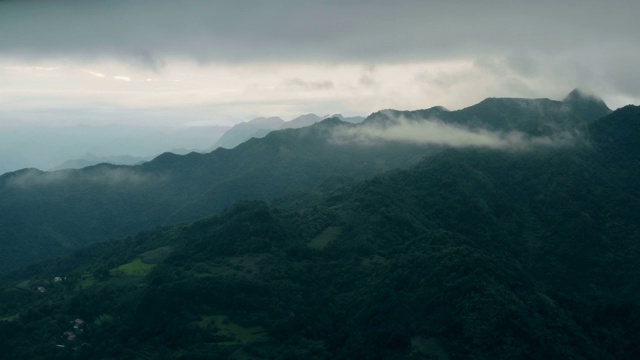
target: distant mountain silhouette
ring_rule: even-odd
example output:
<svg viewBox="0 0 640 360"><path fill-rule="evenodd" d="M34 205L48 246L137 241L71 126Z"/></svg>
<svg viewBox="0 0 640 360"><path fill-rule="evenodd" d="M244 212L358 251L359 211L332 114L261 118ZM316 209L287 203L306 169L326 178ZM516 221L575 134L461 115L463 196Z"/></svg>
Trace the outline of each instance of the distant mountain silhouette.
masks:
<svg viewBox="0 0 640 360"><path fill-rule="evenodd" d="M103 163L106 163L116 165L138 165L153 159L153 157L135 157L127 155L103 157L97 156L89 153L78 159L68 160L54 168L53 170L78 169Z"/></svg>
<svg viewBox="0 0 640 360"><path fill-rule="evenodd" d="M203 151L215 143L229 127L223 126L156 127L103 125L99 126L80 125L78 126L59 126L45 127L17 126L9 128L3 128L0 132L0 174L28 167L32 167L44 170L51 170L69 160L82 159L85 154L90 153L100 157L110 157L122 155L145 158L156 156L171 149L185 148L191 151ZM73 167L80 166L76 163Z"/></svg>
<svg viewBox="0 0 640 360"><path fill-rule="evenodd" d="M350 123L356 124L360 123L365 120L365 117L360 116L346 117L340 114L334 114L326 117L334 117L339 119L342 121Z"/></svg>
<svg viewBox="0 0 640 360"><path fill-rule="evenodd" d="M249 121L237 124L223 134L210 150L213 150L219 147L230 149L246 141L251 138L261 138L273 130L279 129L285 122L279 117L260 117Z"/></svg>
<svg viewBox="0 0 640 360"><path fill-rule="evenodd" d="M309 126L314 124L322 120L322 118L314 114L307 114L295 118L291 120L284 123L279 129L299 128Z"/></svg>
<svg viewBox="0 0 640 360"><path fill-rule="evenodd" d="M357 116L353 117L345 117L340 114L322 117L312 113L303 115L286 122L278 117L272 117L268 118L262 117L238 124L227 131L208 151L213 151L219 147L231 149L244 142L252 138L263 138L270 132L275 130L290 129L296 129L309 126L319 122L326 118L335 117L345 122L352 123L359 123L363 121L364 117Z"/></svg>

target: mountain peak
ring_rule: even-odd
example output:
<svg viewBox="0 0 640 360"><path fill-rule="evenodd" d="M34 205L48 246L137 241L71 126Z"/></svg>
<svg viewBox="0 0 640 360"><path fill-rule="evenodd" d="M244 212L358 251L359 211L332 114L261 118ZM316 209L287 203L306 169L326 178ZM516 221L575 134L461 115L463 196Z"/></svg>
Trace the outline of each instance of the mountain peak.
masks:
<svg viewBox="0 0 640 360"><path fill-rule="evenodd" d="M575 88L561 101L566 102L594 102L602 105L606 105L602 98L598 96L593 92L587 89L581 88Z"/></svg>
<svg viewBox="0 0 640 360"><path fill-rule="evenodd" d="M246 122L246 123L254 125L270 127L276 128L281 125L284 124L284 120L283 120L279 117L259 117Z"/></svg>
<svg viewBox="0 0 640 360"><path fill-rule="evenodd" d="M325 119L330 118L337 118L342 121L344 122L353 123L358 123L362 122L365 118L361 116L356 116L346 117L341 114L337 113L338 114L327 115L324 117Z"/></svg>
<svg viewBox="0 0 640 360"><path fill-rule="evenodd" d="M297 128L305 127L313 124L319 122L322 118L312 113L307 114L299 116L291 120L286 122L281 125L280 129Z"/></svg>
<svg viewBox="0 0 640 360"><path fill-rule="evenodd" d="M345 123L340 118L333 116L332 117L326 118L319 122L317 123L321 126L327 126L331 127L332 126L336 126Z"/></svg>
<svg viewBox="0 0 640 360"><path fill-rule="evenodd" d="M603 100L603 99L596 95L592 91L580 88L576 88L569 93L561 102L569 106L581 114L586 119L590 119L590 121L594 121L610 113L611 111Z"/></svg>

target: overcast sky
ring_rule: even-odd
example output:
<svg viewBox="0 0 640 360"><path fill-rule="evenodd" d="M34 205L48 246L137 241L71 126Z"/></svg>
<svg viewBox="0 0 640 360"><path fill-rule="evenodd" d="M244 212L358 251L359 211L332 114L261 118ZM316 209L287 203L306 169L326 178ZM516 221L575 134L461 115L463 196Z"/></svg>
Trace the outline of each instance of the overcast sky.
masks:
<svg viewBox="0 0 640 360"><path fill-rule="evenodd" d="M188 0L0 0L0 125L132 124L139 125L227 125L259 116L280 116L287 120L303 113L365 115L384 108L417 109L440 105L453 109L469 106L487 97L542 97L560 99L575 87L588 88L603 98L611 108L640 103L640 23L640 1L460 1L320 0L220 1Z"/></svg>

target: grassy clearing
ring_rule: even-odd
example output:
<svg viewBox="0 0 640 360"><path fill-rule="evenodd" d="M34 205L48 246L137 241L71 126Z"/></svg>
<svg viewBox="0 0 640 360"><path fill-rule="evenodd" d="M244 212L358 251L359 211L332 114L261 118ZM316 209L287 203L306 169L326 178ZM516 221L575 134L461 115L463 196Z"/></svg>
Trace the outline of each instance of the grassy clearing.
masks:
<svg viewBox="0 0 640 360"><path fill-rule="evenodd" d="M83 275L81 278L80 282L78 284L80 288L81 289L85 289L90 287L96 284L98 282L97 281L93 275Z"/></svg>
<svg viewBox="0 0 640 360"><path fill-rule="evenodd" d="M16 288L27 291L31 292L32 290L31 286L31 282L30 280L26 280L16 285Z"/></svg>
<svg viewBox="0 0 640 360"><path fill-rule="evenodd" d="M322 249L326 247L330 242L334 240L340 235L342 228L335 226L328 227L308 243L308 246L315 249Z"/></svg>
<svg viewBox="0 0 640 360"><path fill-rule="evenodd" d="M114 319L114 318L112 315L108 314L102 314L95 319L94 324L98 326L111 323Z"/></svg>
<svg viewBox="0 0 640 360"><path fill-rule="evenodd" d="M213 316L203 316L201 321L195 322L197 326L203 329L215 330L216 334L224 338L226 340L216 343L219 345L242 345L257 342L267 341L266 330L262 327L253 327L247 328L230 321L228 317L223 315L217 315Z"/></svg>
<svg viewBox="0 0 640 360"><path fill-rule="evenodd" d="M0 317L0 322L11 322L16 321L19 319L19 315L15 314L17 315L13 315L2 317Z"/></svg>
<svg viewBox="0 0 640 360"><path fill-rule="evenodd" d="M157 265L153 264L148 264L144 262L140 259L136 259L131 262L120 266L116 268L109 271L112 276L121 276L144 277Z"/></svg>
<svg viewBox="0 0 640 360"><path fill-rule="evenodd" d="M144 253L140 254L140 258L144 263L151 264L157 264L162 262L171 254L173 249L169 246L164 246L166 247L162 247L152 250L148 251Z"/></svg>

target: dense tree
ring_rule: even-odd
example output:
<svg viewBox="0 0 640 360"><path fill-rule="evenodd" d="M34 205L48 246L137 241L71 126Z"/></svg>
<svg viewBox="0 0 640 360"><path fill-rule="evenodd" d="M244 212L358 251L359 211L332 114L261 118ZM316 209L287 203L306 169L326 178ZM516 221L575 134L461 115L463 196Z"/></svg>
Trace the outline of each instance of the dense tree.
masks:
<svg viewBox="0 0 640 360"><path fill-rule="evenodd" d="M640 355L640 264L637 259L640 239L639 149L634 141L640 136L638 107L627 107L589 125L588 141L575 146L514 152L482 149L451 149L427 157L411 168L389 172L363 182L310 195L314 200L308 207L290 198L277 201L278 208L257 200L238 203L220 214L189 223L145 232L125 239L99 244L59 259L41 263L6 277L0 292L0 343L8 358L133 358L234 358L493 359L637 359ZM83 319L82 331L72 328L74 319Z"/></svg>

